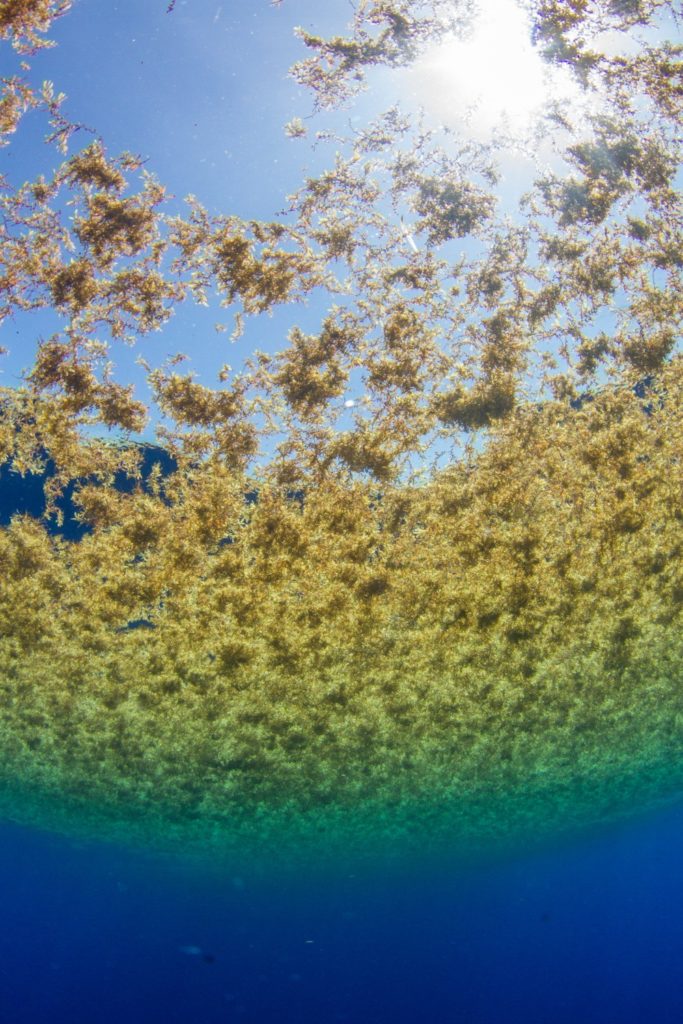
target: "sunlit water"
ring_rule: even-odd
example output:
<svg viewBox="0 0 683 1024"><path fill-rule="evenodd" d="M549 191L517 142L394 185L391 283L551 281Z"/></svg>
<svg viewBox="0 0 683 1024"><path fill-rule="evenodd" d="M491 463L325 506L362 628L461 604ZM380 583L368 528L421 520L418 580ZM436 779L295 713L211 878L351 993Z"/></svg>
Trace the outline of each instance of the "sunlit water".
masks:
<svg viewBox="0 0 683 1024"><path fill-rule="evenodd" d="M251 558L235 559L231 531L203 543L203 515L163 519L165 504L145 504L123 523L140 545L156 528L163 556L147 578L143 558L76 523L68 496L47 540L35 522L43 510L43 478L1 470L0 522L22 513L3 552L3 579L12 581L3 636L3 775L0 851L4 917L0 935L0 1017L3 1022L313 1022L458 1021L504 1024L678 1022L683 1014L680 978L681 735L677 477L680 457L680 372L671 371L664 400L644 385L608 399L604 418L579 402L564 425L531 408L507 447L484 456L471 484L454 470L416 496L348 491L265 496L230 493L230 481L207 480L192 493L200 505L214 484L235 501L231 529L253 514ZM454 110L487 133L501 121L525 131L547 84L519 15L491 2L466 47L448 43L415 70L416 90L433 115L447 122ZM286 174L263 142L260 115L249 119L259 158L230 145L231 118L200 107L210 126L192 136L215 203L232 201L258 169L259 182ZM159 100L176 72L171 45L156 52L143 32L125 43L141 49L126 107L137 133L135 89L157 89L171 174L188 145L182 131L174 141L175 107ZM189 40L208 63L220 61L229 10L206 3L200 13L216 37ZM241 166L229 185L219 186L219 152ZM387 574L373 571L374 551L394 542ZM175 469L167 453L147 452L164 479ZM113 130L121 129L121 108L108 90ZM243 606L241 619L228 619L226 595ZM557 96L572 102L571 86L557 82ZM393 512L390 542L381 501ZM119 477L114 499L132 491ZM14 372L24 351L14 338ZM582 472L599 465L596 483Z"/></svg>

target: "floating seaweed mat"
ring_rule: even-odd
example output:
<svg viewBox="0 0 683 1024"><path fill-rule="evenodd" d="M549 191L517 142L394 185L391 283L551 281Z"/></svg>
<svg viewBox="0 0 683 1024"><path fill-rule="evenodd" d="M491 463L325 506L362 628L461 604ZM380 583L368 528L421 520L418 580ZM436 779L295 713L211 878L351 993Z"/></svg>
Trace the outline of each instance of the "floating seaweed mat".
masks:
<svg viewBox="0 0 683 1024"><path fill-rule="evenodd" d="M574 410L554 404L521 408L492 435L481 451L436 473L422 485L378 484L331 474L295 493L270 479L246 480L217 461L180 466L168 460L163 473L124 488L115 478L81 482L72 499L88 529L72 540L25 510L0 530L0 813L19 822L156 849L276 862L440 853L452 856L524 843L620 816L680 795L683 785L682 363L674 359L660 376L657 401L630 390L606 389Z"/></svg>

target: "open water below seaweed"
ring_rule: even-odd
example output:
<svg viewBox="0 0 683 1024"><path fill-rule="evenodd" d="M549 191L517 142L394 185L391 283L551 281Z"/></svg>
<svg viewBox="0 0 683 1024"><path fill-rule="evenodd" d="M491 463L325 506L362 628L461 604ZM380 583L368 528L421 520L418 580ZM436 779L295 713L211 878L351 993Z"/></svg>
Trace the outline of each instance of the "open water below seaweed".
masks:
<svg viewBox="0 0 683 1024"><path fill-rule="evenodd" d="M121 1024L227 1024L231 1022L286 1024L399 1024L422 1021L438 1024L678 1024L683 1018L683 885L683 807L679 806L563 845L476 868L382 878L348 874L343 863L323 880L207 876L197 869L96 844L77 845L69 840L5 824L0 829L0 1020L5 1024Z"/></svg>

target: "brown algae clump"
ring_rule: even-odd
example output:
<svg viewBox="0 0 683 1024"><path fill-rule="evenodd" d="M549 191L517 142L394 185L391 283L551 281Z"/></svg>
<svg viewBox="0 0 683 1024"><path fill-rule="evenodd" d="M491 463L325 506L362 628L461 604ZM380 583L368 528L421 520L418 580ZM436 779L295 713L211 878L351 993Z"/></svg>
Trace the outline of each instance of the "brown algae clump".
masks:
<svg viewBox="0 0 683 1024"><path fill-rule="evenodd" d="M0 815L36 825L156 848L273 862L491 851L615 817L680 795L683 788L682 354L679 45L666 40L671 4L529 4L531 35L543 60L574 75L586 103L545 105L528 140L476 140L464 125L436 127L395 105L370 121L316 132L313 166L273 220L255 220L247 194L240 209L216 214L191 195L181 203L131 152L113 156L87 126L68 119L65 95L34 78L30 62L70 0L0 0L0 37L17 49L17 74L0 80L0 145L15 145L29 112L64 156L58 168L23 182L0 176L0 316L19 346L49 324L16 388L0 388L0 471L43 480L44 515L17 514L0 526ZM398 72L452 33L466 38L472 5L451 0L385 0L358 4L346 35L300 33L306 56L291 70L312 92L316 117L355 96L379 66ZM192 304L228 308L245 355L235 370L197 328ZM543 139L532 181L516 206L504 170ZM172 351L171 318L188 310L182 331L200 360ZM124 345L143 345L144 380L125 369ZM150 468L138 439L152 426L160 459ZM295 117L287 133L302 147L308 134ZM623 32L629 45L602 47ZM63 522L65 494L76 513Z"/></svg>
<svg viewBox="0 0 683 1024"><path fill-rule="evenodd" d="M84 486L80 500L95 528L76 543L50 536L42 522L20 515L0 535L0 736L3 812L15 818L158 846L283 856L285 850L358 853L376 848L470 849L581 825L641 807L677 792L683 780L681 505L681 361L675 361L662 377L663 402L648 405L630 390L605 391L578 411L551 405L520 409L483 452L445 470L422 487L329 481L300 493L263 481L256 500L244 501L248 482L217 464L179 468L156 491L121 493L95 485Z"/></svg>

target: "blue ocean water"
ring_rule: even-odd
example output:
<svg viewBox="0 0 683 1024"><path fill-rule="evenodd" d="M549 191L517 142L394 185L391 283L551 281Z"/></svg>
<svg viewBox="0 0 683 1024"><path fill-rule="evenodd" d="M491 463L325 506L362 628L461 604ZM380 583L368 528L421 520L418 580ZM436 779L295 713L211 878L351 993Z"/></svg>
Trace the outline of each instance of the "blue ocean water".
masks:
<svg viewBox="0 0 683 1024"><path fill-rule="evenodd" d="M386 879L346 875L341 857L338 873L313 883L302 877L283 883L245 875L208 879L187 866L93 844L84 845L6 824L0 830L1 926L0 931L0 1019L6 1024L45 1022L117 1024L187 1024L348 1022L352 1024L427 1021L437 1024L593 1024L676 1024L683 1019L683 874L680 869L683 840L683 806L553 848L469 870Z"/></svg>
<svg viewBox="0 0 683 1024"><path fill-rule="evenodd" d="M503 860L465 868L445 863L387 875L379 868L361 875L347 866L341 849L337 866L322 877L253 873L211 872L188 864L0 822L0 1024L117 1022L212 1024L220 1021L377 1024L421 1021L472 1024L633 1024L683 1022L683 880L680 867L683 838L683 806L677 806ZM198 194L231 209L250 191L250 215L271 215L269 194L260 176L282 184L299 172L270 141L286 118L285 88L261 85L267 61L291 62L279 35L264 53L242 45L228 62L216 28L223 5L209 11L212 47L202 38L199 59L183 66L177 38L197 39L187 31L175 38L147 30L143 21L131 32L117 2L87 0L82 21L66 19L62 66L56 49L45 56L44 72L81 99L70 108L102 128L113 149L144 145L172 189L183 195L192 154L202 153L189 175ZM239 103L252 111L238 143L207 74L212 61L229 65L243 95ZM0 476L0 525L16 510L37 514L42 511L42 483ZM308 2L320 29L319 8L328 16L334 5ZM80 532L67 513L65 536L72 541ZM122 68L123 36L132 63ZM154 142L145 108L153 109ZM250 19L266 17L261 14L244 5ZM175 19L160 17L170 34ZM17 367L26 356L17 341ZM148 18L153 5L138 5ZM189 110L183 123L179 101ZM256 84L267 100L255 99ZM67 46L73 23L73 49Z"/></svg>

